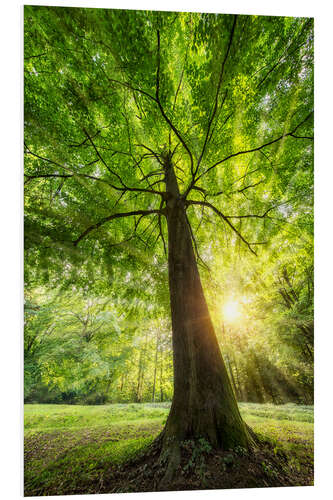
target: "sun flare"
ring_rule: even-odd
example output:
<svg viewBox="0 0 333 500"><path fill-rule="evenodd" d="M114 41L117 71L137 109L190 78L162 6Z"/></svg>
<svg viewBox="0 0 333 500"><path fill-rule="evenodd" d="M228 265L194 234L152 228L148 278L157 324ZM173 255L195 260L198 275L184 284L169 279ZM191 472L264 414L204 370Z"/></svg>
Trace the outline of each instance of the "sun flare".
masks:
<svg viewBox="0 0 333 500"><path fill-rule="evenodd" d="M246 314L246 306L252 302L251 298L245 295L241 295L236 297L234 296L230 297L221 307L223 319L228 323L238 323L245 318Z"/></svg>
<svg viewBox="0 0 333 500"><path fill-rule="evenodd" d="M231 323L236 322L241 318L242 314L242 313L239 301L236 299L230 299L224 304L222 309L225 320Z"/></svg>

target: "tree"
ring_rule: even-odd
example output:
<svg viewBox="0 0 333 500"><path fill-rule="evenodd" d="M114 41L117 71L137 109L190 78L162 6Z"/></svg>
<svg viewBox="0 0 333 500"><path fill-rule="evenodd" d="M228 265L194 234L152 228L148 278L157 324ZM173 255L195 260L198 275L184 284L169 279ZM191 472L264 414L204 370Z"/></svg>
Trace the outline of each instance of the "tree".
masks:
<svg viewBox="0 0 333 500"><path fill-rule="evenodd" d="M251 446L252 438L240 415L215 334L201 283L198 264L205 266L199 247L209 253L209 239L215 233L208 226L215 221L253 254L276 232L287 211L309 192L308 180L312 159L312 19L204 14L37 7L25 7L25 140L27 204L26 233L27 260L50 273L61 266L68 275L72 270L71 262L80 259L88 269L92 262L111 267L131 265L133 260L146 264L153 259L156 267L167 256L173 340L174 392L171 410L161 438L162 447L172 447L168 472L173 471L179 460L179 442L188 438L204 437L215 447ZM304 173L298 184L297 192L290 200L284 196L296 173Z"/></svg>

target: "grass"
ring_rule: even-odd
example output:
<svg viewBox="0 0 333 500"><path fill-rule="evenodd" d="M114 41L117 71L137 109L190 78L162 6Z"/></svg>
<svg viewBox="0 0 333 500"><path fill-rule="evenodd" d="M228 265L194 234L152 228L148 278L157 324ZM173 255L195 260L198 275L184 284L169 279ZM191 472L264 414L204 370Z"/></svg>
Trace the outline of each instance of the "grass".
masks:
<svg viewBox="0 0 333 500"><path fill-rule="evenodd" d="M56 430L67 430L106 427L120 422L124 423L133 421L142 423L154 419L160 420L167 417L169 410L169 404L120 404L91 406L75 405L25 404L25 410L24 427L26 435L38 432L44 432Z"/></svg>
<svg viewBox="0 0 333 500"><path fill-rule="evenodd" d="M162 428L169 411L169 403L160 404L119 404L95 406L51 405L25 405L25 495L35 495L77 493L94 493L100 490L106 481L109 485L112 467L116 467L126 462L153 441ZM288 457L289 466L297 473L309 473L309 484L313 462L313 407L290 404L276 406L267 404L240 403L240 410L244 419L259 435L273 443L277 453L282 450Z"/></svg>
<svg viewBox="0 0 333 500"><path fill-rule="evenodd" d="M281 405L246 403L239 403L239 405L243 418L247 419L249 417L256 417L273 418L276 420L288 420L302 422L307 422L314 423L313 406L300 405L292 404L292 403Z"/></svg>

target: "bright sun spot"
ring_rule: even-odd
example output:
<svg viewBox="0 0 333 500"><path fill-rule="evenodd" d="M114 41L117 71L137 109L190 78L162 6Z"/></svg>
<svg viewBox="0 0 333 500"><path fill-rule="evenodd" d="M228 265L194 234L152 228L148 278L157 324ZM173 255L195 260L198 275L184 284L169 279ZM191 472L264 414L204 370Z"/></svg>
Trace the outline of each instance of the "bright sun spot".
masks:
<svg viewBox="0 0 333 500"><path fill-rule="evenodd" d="M230 300L224 304L223 309L223 314L225 319L229 322L234 322L238 320L241 316L241 312L239 302L236 300Z"/></svg>
<svg viewBox="0 0 333 500"><path fill-rule="evenodd" d="M244 315L243 305L248 304L251 300L247 297L243 296L238 299L234 298L230 298L222 307L222 311L224 320L230 323L235 323L242 319Z"/></svg>

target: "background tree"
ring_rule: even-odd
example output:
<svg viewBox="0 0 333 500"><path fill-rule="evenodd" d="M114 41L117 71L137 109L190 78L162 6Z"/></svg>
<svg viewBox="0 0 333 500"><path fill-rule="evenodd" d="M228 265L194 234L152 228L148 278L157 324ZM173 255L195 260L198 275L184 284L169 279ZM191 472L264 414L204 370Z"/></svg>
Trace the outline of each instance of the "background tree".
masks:
<svg viewBox="0 0 333 500"><path fill-rule="evenodd" d="M252 253L278 232L287 215L309 196L312 158L312 19L274 18L204 14L28 7L25 11L26 33L25 138L27 202L26 233L27 262L42 270L48 269L47 281L59 267L72 278L82 264L84 279L94 282L103 262L109 274L120 268L126 278L133 268L145 269L153 257L156 268L167 253L173 340L174 390L172 407L163 435L163 445L167 446L171 437L175 442L169 472L179 460L179 441L189 437L205 437L215 446L227 448L240 444L248 447L251 438L240 416L205 300L197 265L205 260L200 252L208 253L216 222L226 234ZM141 280L147 285L152 276L148 274Z"/></svg>

